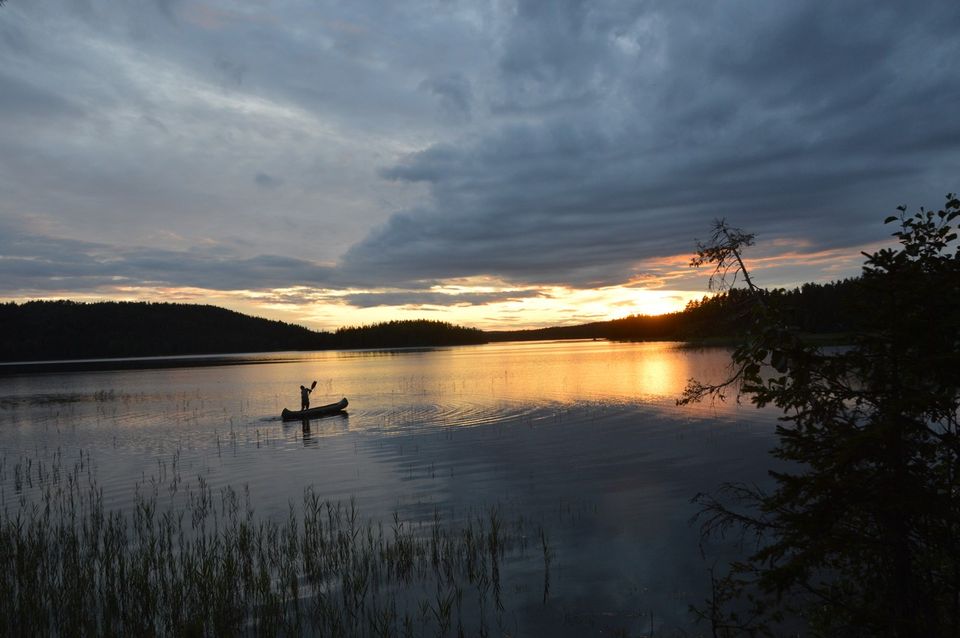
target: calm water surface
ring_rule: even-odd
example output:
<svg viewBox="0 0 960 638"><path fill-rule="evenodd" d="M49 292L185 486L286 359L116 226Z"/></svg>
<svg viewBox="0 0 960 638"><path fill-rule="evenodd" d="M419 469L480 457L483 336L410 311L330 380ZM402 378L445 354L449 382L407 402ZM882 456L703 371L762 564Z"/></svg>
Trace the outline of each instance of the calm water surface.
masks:
<svg viewBox="0 0 960 638"><path fill-rule="evenodd" d="M689 378L720 379L730 355L725 349L690 350L671 344L630 344L588 341L499 344L441 349L241 355L218 366L0 376L0 449L3 455L0 490L4 506L15 501L12 466L26 458L50 461L59 455L65 465L88 453L109 508L130 507L136 486L175 466L185 481L202 479L214 487L247 485L258 516L282 518L308 485L327 499L356 501L363 515L388 522L395 512L408 519L431 520L436 509L450 523L497 506L505 519L522 517L543 523L554 551L549 601L520 568L510 576L511 624L518 635L598 635L624 629L628 635L649 634L651 623L658 634L707 632L690 624L687 606L704 598L708 560L701 558L690 497L728 480L765 481L776 414L733 403L679 408L674 403ZM279 421L281 408L299 408L299 385L318 380L313 406L349 397L348 415L310 421L309 426Z"/></svg>

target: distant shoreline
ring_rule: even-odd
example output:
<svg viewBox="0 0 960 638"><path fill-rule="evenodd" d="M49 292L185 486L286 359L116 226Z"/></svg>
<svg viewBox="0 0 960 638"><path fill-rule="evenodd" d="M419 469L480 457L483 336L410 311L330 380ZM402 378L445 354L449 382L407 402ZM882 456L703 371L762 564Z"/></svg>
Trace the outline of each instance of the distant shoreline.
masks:
<svg viewBox="0 0 960 638"><path fill-rule="evenodd" d="M320 332L274 320L252 317L215 306L165 303L44 301L0 304L0 375L58 372L228 365L262 362L267 354L460 346L521 341L599 339L612 341L677 342L689 347L734 346L747 329L742 311L751 301L752 292L736 289L691 304L684 311L660 315L637 315L606 321L525 330L487 331L431 320L407 320L340 328L333 332ZM798 333L809 335L808 342L823 345L847 344L862 320L861 303L868 293L855 279L825 285L807 284L795 290L760 291L769 304L775 304L794 321Z"/></svg>

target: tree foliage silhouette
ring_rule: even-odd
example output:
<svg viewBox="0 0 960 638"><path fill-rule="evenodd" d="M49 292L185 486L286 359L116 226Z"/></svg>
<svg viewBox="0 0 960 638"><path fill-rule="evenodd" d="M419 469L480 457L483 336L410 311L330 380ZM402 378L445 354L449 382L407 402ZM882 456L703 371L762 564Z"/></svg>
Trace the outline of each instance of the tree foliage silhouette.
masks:
<svg viewBox="0 0 960 638"><path fill-rule="evenodd" d="M334 333L313 331L301 326L246 315L213 306L168 303L116 302L83 303L67 301L35 301L21 304L9 303L0 304L0 361L56 360L107 357L134 357L351 348L434 346L484 343L486 339L482 331L429 320L397 321L354 328L343 328Z"/></svg>
<svg viewBox="0 0 960 638"><path fill-rule="evenodd" d="M960 438L957 425L960 400L960 250L952 223L960 214L960 200L950 194L943 209L887 217L886 223L899 222L898 247L867 254L859 284L864 323L850 348L824 350L804 342L777 301L756 288L743 263L742 251L754 238L718 220L711 242L699 246L692 266L712 265L718 283L741 273L747 282L746 304L751 328L745 341L734 351L730 377L715 385L691 380L680 403L721 396L729 390L759 406L774 405L782 411L774 454L788 469L771 473L774 485L769 492L745 484L725 484L717 495L697 495L703 536L734 534L756 543L748 557L713 578L713 596L696 613L711 622L715 636L774 635L787 624L804 623L817 636L960 636Z"/></svg>

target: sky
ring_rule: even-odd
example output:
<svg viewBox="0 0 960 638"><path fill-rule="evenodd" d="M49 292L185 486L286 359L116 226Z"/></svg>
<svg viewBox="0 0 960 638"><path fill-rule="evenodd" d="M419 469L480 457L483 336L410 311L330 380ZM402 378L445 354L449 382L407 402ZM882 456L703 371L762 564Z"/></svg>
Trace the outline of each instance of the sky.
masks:
<svg viewBox="0 0 960 638"><path fill-rule="evenodd" d="M770 288L856 276L865 252L890 244L890 228L881 223L898 206L938 208L960 185L960 7L956 1L550 1L325 2L317 0L6 0L0 17L0 299L142 300L208 303L321 329L399 319L437 319L491 330L559 325L675 310L707 293L707 273L688 268L690 256L717 217L758 236L747 262L759 284Z"/></svg>

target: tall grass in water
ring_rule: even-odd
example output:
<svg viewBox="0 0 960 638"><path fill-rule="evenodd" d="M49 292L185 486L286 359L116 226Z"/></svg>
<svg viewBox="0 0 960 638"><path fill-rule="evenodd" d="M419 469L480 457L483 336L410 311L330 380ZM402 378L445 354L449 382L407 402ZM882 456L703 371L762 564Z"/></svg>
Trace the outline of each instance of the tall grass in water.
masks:
<svg viewBox="0 0 960 638"><path fill-rule="evenodd" d="M507 555L525 553L528 537L546 539L539 529L528 535L522 520L506 526L494 509L457 526L444 524L437 513L427 524L404 521L396 514L387 526L362 519L355 505L327 502L308 487L299 506L292 505L283 521L257 519L247 491L242 496L229 486L215 491L201 477L195 486L182 481L176 467L137 485L131 510L109 511L86 456L65 472L59 454L48 464L21 459L12 467L5 458L0 461L0 635L262 635L383 636L414 635L486 635L503 630L502 564Z"/></svg>

